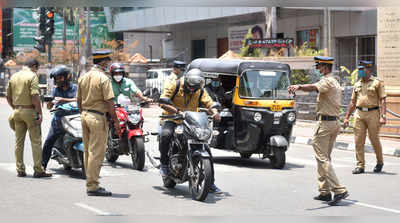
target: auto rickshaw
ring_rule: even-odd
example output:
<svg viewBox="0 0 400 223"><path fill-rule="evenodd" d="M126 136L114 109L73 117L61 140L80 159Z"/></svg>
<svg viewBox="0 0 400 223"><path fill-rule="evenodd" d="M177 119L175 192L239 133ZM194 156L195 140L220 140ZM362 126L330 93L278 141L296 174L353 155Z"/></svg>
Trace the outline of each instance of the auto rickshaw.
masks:
<svg viewBox="0 0 400 223"><path fill-rule="evenodd" d="M225 92L226 99L222 106L221 117L221 122L214 122L214 130L219 133L213 137L211 144L213 148L238 152L242 158L248 159L254 154L262 154L262 159L269 158L273 168L281 169L285 166L286 158L285 153L289 146L293 126L296 120L296 115L294 99L288 92L290 69L289 65L284 63L260 61L240 60L227 60L203 58L194 60L189 66L188 70L195 68L202 70L206 78L212 78L219 77Z"/></svg>

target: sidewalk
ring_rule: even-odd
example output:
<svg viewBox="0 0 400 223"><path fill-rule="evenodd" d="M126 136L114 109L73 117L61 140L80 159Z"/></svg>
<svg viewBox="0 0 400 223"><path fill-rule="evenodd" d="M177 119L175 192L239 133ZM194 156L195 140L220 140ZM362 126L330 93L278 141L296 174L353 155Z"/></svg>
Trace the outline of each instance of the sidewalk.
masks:
<svg viewBox="0 0 400 223"><path fill-rule="evenodd" d="M306 144L311 145L312 139L313 134L316 123L315 121L301 121L297 120L293 130L291 142L294 143ZM381 140L383 152L384 155L400 156L400 139L393 139L385 138L381 137ZM342 133L336 138L335 148L343 150L354 151L355 149L354 138L353 134ZM367 136L365 147L365 152L370 153L374 153L373 148Z"/></svg>

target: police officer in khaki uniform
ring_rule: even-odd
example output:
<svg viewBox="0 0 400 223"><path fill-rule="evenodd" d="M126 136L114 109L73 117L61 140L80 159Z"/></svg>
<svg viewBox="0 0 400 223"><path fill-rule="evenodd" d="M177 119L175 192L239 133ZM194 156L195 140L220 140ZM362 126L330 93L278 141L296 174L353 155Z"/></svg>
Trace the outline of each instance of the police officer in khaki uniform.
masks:
<svg viewBox="0 0 400 223"><path fill-rule="evenodd" d="M317 102L317 124L312 141L316 159L318 164L318 185L320 194L313 198L316 200L327 201L329 205L336 205L341 200L345 198L349 195L345 187L340 184L331 164L331 154L336 138L339 133L340 129L339 115L341 94L341 89L338 82L331 72L334 61L334 58L330 57L323 57L319 56L314 58L316 65L316 72L322 74L323 78L318 82L314 84L298 85L293 85L288 88L289 92L294 92L298 90L302 90L308 92L315 91L319 92ZM335 194L332 201L331 192Z"/></svg>
<svg viewBox="0 0 400 223"><path fill-rule="evenodd" d="M185 69L186 63L182 61L175 60L173 63L173 70L169 76L168 77L168 82L175 81L181 78Z"/></svg>
<svg viewBox="0 0 400 223"><path fill-rule="evenodd" d="M386 95L383 81L371 76L372 72L372 62L368 61L360 61L358 75L360 79L354 86L350 105L349 106L344 123L345 127L347 127L349 123L349 118L355 109L357 109L355 115L354 130L356 151L357 167L353 170L353 174L359 174L364 173L365 167L365 161L364 148L367 130L371 142L376 153L377 163L373 171L376 172L382 172L383 162L382 148L379 137L380 126L386 124Z"/></svg>
<svg viewBox="0 0 400 223"><path fill-rule="evenodd" d="M13 75L8 83L7 94L7 98L8 104L12 107L14 111L9 120L11 128L15 131L16 138L15 143L15 151L17 175L19 177L26 177L25 167L23 159L24 145L26 133L28 130L31 142L34 165L34 178L49 177L53 175L45 172L42 166L41 133L42 112L39 94L39 82L37 72L40 65L36 59L29 59L25 64L21 71Z"/></svg>
<svg viewBox="0 0 400 223"><path fill-rule="evenodd" d="M115 113L113 100L114 96L111 83L109 78L105 73L109 63L111 60L110 55L111 51L106 50L102 51L93 52L93 62L95 64L91 70L79 78L78 83L78 87L77 100L79 109L81 113L84 149L84 164L86 172L86 176L87 196L111 196L112 193L99 186L98 180L102 164L105 156L108 130L108 123L106 117L106 111L110 114L114 122L114 126L117 132L119 132L119 122Z"/></svg>

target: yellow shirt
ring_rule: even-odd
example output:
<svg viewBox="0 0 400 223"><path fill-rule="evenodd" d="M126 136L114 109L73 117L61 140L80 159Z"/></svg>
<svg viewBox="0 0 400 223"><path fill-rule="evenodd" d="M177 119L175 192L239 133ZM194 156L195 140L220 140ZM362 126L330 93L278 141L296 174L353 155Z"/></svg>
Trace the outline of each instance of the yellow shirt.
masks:
<svg viewBox="0 0 400 223"><path fill-rule="evenodd" d="M33 72L30 68L24 66L21 71L18 72L13 75L8 83L7 91L6 94L12 97L13 105L32 105L32 95L39 95L39 80L37 74Z"/></svg>
<svg viewBox="0 0 400 223"><path fill-rule="evenodd" d="M213 101L205 89L202 89L203 93L203 94L201 99L199 99L201 94L201 90L197 90L196 92L191 95L184 92L184 80L183 76L180 80L180 84L179 89L172 102L176 107L182 111L193 111L197 112L199 107L199 102L207 108L211 107L213 103ZM174 82L169 82L168 86L165 88L160 98L167 98L172 99L172 97L174 93L177 86L176 85L176 81ZM171 115L173 114L166 112L168 111L164 111L163 114L166 115Z"/></svg>
<svg viewBox="0 0 400 223"><path fill-rule="evenodd" d="M368 108L379 107L379 100L386 97L386 95L383 81L380 80L374 77L370 77L367 81L363 82L365 81L360 80L354 85L352 97L352 102L356 104L357 107L363 107Z"/></svg>
<svg viewBox="0 0 400 223"><path fill-rule="evenodd" d="M322 78L320 81L314 84L317 88L319 92L317 100L317 114L321 115L336 116L338 117L340 113L341 92L341 88L339 83L332 73L330 73Z"/></svg>
<svg viewBox="0 0 400 223"><path fill-rule="evenodd" d="M110 80L106 75L102 69L94 67L88 72L82 76L78 80L78 89L77 98L81 101L83 110L95 110L103 113L107 112L106 101L110 100L114 98L114 94L112 88Z"/></svg>

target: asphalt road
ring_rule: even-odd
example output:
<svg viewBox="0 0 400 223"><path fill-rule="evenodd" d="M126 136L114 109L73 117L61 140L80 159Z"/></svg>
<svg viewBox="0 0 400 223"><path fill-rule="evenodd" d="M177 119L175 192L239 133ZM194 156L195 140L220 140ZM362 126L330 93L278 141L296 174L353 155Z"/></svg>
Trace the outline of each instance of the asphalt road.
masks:
<svg viewBox="0 0 400 223"><path fill-rule="evenodd" d="M376 158L371 154L366 154L366 174L354 176L350 173L355 164L355 156L353 152L335 150L333 154L334 167L341 183L348 188L350 196L338 206L331 207L325 203L313 200L312 197L318 194L316 178L316 163L311 145L292 144L287 153L287 166L282 170L271 169L269 160L262 160L255 156L247 160L240 158L239 154L213 149L215 159L216 183L224 191L223 195L209 195L205 202L192 201L187 184L177 185L175 189L164 189L159 172L146 159L146 167L144 172L132 170L129 156L121 156L115 165L104 162L100 181L102 185L113 192L113 197L86 197L85 181L80 179L78 170L68 172L55 162L51 161L48 169L55 175L50 179L32 179L32 159L29 139L26 140L25 160L28 177L24 178L16 177L14 152L13 154L14 136L8 125L7 118L11 111L3 99L0 99L0 133L2 137L0 153L0 215L25 217L34 216L63 216L76 218L100 215L125 216L267 216L283 215L288 216L379 216L400 214L400 182L397 175L400 171L399 157L385 157L384 173L378 174L372 173ZM145 109L145 130L150 131L157 130L157 109ZM146 150L153 155L159 155L156 137L150 135L150 142L146 143ZM43 141L47 134L50 118L47 110L42 127Z"/></svg>

